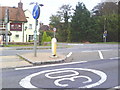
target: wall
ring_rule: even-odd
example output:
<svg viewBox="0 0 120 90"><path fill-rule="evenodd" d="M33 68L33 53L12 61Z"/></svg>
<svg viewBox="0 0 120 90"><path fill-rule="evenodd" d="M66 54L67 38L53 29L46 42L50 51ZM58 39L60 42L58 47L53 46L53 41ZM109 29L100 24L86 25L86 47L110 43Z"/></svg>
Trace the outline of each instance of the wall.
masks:
<svg viewBox="0 0 120 90"><path fill-rule="evenodd" d="M25 28L27 25L27 28L25 32L25 38L24 38L26 43L27 42L29 41L29 35L34 35L35 25L35 19L33 19L32 14L29 10L26 10L25 13L26 18L27 16L27 21L29 22L25 23ZM30 28L30 23L32 26L32 28ZM37 31L37 36L39 33L37 29ZM26 38L26 36L27 36L27 37ZM33 39L32 38L32 40L33 40Z"/></svg>

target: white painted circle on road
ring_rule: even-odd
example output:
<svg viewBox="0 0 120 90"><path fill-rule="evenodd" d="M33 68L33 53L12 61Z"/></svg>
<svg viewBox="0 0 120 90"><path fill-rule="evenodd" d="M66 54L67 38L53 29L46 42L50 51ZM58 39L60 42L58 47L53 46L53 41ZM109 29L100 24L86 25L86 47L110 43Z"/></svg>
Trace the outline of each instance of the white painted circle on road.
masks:
<svg viewBox="0 0 120 90"><path fill-rule="evenodd" d="M60 84L60 82L64 80L68 80L74 82L76 78L85 78L88 80L82 83L85 83L92 82L92 79L90 77L81 75L77 73L79 72L76 71L80 70L78 71L86 71L91 72L99 76L100 78L100 80L94 83L80 87L80 86L77 88L92 88L96 86L98 86L106 81L107 77L107 75L103 72L98 70L83 68L60 68L62 69L57 69L49 70L41 71L36 73L30 74L32 75L27 76L20 81L19 83L22 87L27 88L37 88L37 87L31 84L31 80L32 78L41 74L45 74L46 77L50 79L55 79L54 84L57 86L62 87L66 87L69 85L67 84ZM60 73L64 73L65 72L71 72L75 74L60 76L54 77L49 75Z"/></svg>

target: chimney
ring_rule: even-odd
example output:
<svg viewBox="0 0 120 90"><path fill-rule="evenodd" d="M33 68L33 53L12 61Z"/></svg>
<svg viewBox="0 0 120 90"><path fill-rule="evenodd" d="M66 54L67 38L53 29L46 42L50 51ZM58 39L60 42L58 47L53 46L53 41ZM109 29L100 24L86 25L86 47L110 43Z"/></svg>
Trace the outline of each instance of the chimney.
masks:
<svg viewBox="0 0 120 90"><path fill-rule="evenodd" d="M40 23L41 28L43 25L43 23Z"/></svg>
<svg viewBox="0 0 120 90"><path fill-rule="evenodd" d="M18 4L18 8L19 8L23 9L23 2L22 4L21 0L20 1Z"/></svg>

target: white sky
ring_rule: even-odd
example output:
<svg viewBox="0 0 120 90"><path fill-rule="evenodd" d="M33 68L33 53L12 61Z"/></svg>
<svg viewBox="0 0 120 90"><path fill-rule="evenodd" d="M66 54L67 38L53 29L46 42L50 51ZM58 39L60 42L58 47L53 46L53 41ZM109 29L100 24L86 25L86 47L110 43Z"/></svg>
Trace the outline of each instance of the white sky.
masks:
<svg viewBox="0 0 120 90"><path fill-rule="evenodd" d="M53 15L57 13L56 12L59 10L59 6L60 7L64 4L69 4L73 7L71 8L75 8L75 6L76 6L78 2L82 2L86 5L87 9L91 10L94 6L101 2L101 0L21 0L23 4L23 9L26 10L24 9L29 9L31 12L34 5L29 5L30 2L37 2L41 4L45 4L43 5L45 6L41 7L41 11L40 15L39 22L41 22L45 24L49 24L49 18L53 13ZM0 0L0 6L8 6L13 7L13 6L17 7L18 6L18 2L20 2L20 0Z"/></svg>

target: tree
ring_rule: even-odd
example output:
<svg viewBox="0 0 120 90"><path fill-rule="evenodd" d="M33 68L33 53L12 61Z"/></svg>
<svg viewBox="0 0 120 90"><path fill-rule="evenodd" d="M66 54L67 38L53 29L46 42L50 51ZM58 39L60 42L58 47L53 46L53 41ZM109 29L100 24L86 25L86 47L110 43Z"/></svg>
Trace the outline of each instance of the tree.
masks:
<svg viewBox="0 0 120 90"><path fill-rule="evenodd" d="M68 23L68 21L71 17L71 10L72 6L68 4L69 5L63 5L61 6L59 11L57 13L62 19L65 23Z"/></svg>
<svg viewBox="0 0 120 90"><path fill-rule="evenodd" d="M68 5L63 5L61 6L59 11L57 13L60 17L61 15L61 17L63 21L63 23L62 21L60 27L61 27L58 31L59 35L58 33L59 36L57 37L61 38L60 41L62 41L66 42L68 40L68 36L69 28L68 30L69 25L69 21L71 18L71 11L72 5L71 7L68 3Z"/></svg>
<svg viewBox="0 0 120 90"><path fill-rule="evenodd" d="M72 18L71 24L71 28L70 32L71 36L71 41L74 42L79 42L86 41L88 33L87 33L89 29L89 23L90 17L90 13L87 9L85 5L82 3L78 2L78 5L76 5L76 9L74 14Z"/></svg>
<svg viewBox="0 0 120 90"><path fill-rule="evenodd" d="M97 17L99 21L100 22L94 21L97 22L98 25L96 29L100 34L102 31L102 35L105 29L108 33L107 36L107 41L118 41L118 25L119 27L118 22L118 16L119 18L118 11L118 5L114 2L104 2L99 4L93 8L93 12L95 13L95 16L92 17L96 17L97 15ZM100 35L102 36L101 33Z"/></svg>
<svg viewBox="0 0 120 90"><path fill-rule="evenodd" d="M59 15L52 15L50 18L50 25L53 25L54 27L59 24L62 19L61 18Z"/></svg>
<svg viewBox="0 0 120 90"><path fill-rule="evenodd" d="M105 15L118 14L118 5L114 2L102 2L104 3L100 3L93 8L92 11L97 15Z"/></svg>

